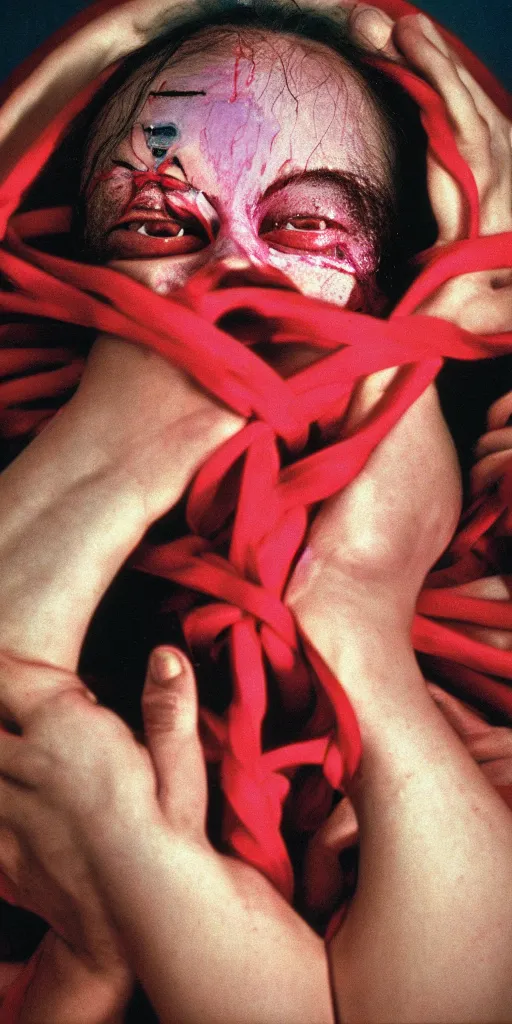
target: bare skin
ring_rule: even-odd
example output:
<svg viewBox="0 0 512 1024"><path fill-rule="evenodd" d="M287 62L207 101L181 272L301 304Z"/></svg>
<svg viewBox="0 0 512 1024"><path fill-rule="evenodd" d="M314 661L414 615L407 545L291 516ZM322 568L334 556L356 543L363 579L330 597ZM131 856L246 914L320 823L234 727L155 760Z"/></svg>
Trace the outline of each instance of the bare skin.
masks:
<svg viewBox="0 0 512 1024"><path fill-rule="evenodd" d="M110 155L102 150L112 130L113 115L107 106L88 155L87 197L87 235L92 253L164 295L183 284L195 273L230 256L253 268L273 266L284 272L302 292L344 305L368 307L378 255L379 204L390 196L392 171L379 115L357 77L334 53L321 45L252 30L226 36L225 30L208 31L183 47L151 84L125 136ZM134 173L156 170L162 175L165 188L151 182L134 187ZM124 102L137 95L140 76L136 76ZM164 191L173 186L190 186L184 191ZM165 129L171 134L167 140L157 134ZM365 123L364 136L357 124ZM185 95L168 96L169 90Z"/></svg>
<svg viewBox="0 0 512 1024"><path fill-rule="evenodd" d="M346 305L372 307L379 238L348 195L343 176L366 175L361 188L380 194L390 187L380 122L360 83L328 48L256 32L246 34L243 45L238 33L205 52L199 35L199 53L181 55L146 88L148 99L121 143L89 184L88 233L92 249L105 258L120 257L128 244L130 257L109 259L110 264L160 292L172 291L200 270L218 266L244 274L277 265L305 292ZM199 391L183 374L158 356L103 336L95 345L78 393L58 419L5 474L3 551L10 562L9 582L0 599L0 642L4 648L36 660L43 649L46 661L73 670L90 616L109 581L151 523L178 500L201 461L242 425L241 420ZM120 160L140 171L159 162L148 148L142 126L152 120L176 123L177 138L160 169L162 176L180 186L188 174L195 187L175 194L193 210L181 215L168 207L177 197L154 183L134 190L133 173L116 163ZM30 522L35 548L47 552L47 564L32 556L28 567L25 546L19 542ZM162 93L164 86L175 91L205 91L207 95L158 99L155 114L153 93ZM202 124L220 118L227 121L222 133L215 129L205 136ZM365 132L342 128L364 110ZM286 84L286 68L302 98L299 105ZM172 233L164 237L139 233L148 225ZM103 538L97 560L90 556L98 534ZM55 475L45 473L46 458L56 459ZM155 242L175 255L151 255ZM100 145L110 120L99 126L96 145ZM176 453L174 468L169 472L168 443ZM312 175L298 183L295 176L306 169ZM9 495L20 492L16 513ZM207 240L201 216L214 235ZM134 240L141 258L132 258ZM381 147L381 164L373 155Z"/></svg>
<svg viewBox="0 0 512 1024"><path fill-rule="evenodd" d="M309 965L308 987L295 986L302 1010L288 1002L285 1010L294 1020L333 1019L324 948L249 868L219 858L204 840L204 781L194 725L193 690L185 681L176 701L170 687L157 692L149 682L148 750L141 749L116 717L84 700L82 686L72 675L86 622L106 584L151 521L179 497L199 462L241 423L193 387L182 374L126 346L106 338L100 342L76 399L38 441L37 460L58 449L60 472L49 481L29 451L9 471L8 486L17 488L22 513L15 517L0 492L5 528L2 565L12 584L0 615L0 645L14 656L57 664L65 674L41 670L20 683L10 668L2 685L4 714L22 724L24 736L5 738L3 766L4 817L19 843L1 852L15 884L21 870L26 901L39 908L49 853L39 843L41 813L52 813L64 848L75 853L59 862L80 865L80 851L88 851L82 877L93 871L92 890L76 892L67 877L56 877L51 907L44 907L63 948L96 965L121 1007L126 996L126 975L119 979L119 951L114 924L120 929L130 960L164 1021L184 1012L195 1022L208 1005L215 1020L269 1020L293 995L271 969L285 943L292 982ZM314 556L293 581L288 598L306 631L342 678L360 719L368 761L352 795L363 823L363 876L354 908L331 948L335 1003L343 1019L381 1020L394 991L402 1019L440 1020L438 997L446 953L456 979L473 946L485 906L484 959L442 1012L443 1020L463 1020L476 1004L485 1019L505 1020L510 1012L504 981L511 974L503 932L510 929L510 907L494 893L510 891L510 818L425 693L410 650L409 625L421 580L448 540L459 510L456 465L432 393L416 406L381 447L362 477L318 518L309 543ZM205 873L204 904L179 889L180 923L194 924L197 907L218 918L228 905L233 916L222 931L194 928L183 933L183 959L171 957L176 945L173 904L163 905L162 892L186 879L186 860ZM163 403L163 416L142 443L116 393L123 374L130 397L140 388L140 413L150 422L159 377L180 399ZM432 933L439 944L427 977L413 973L420 958L383 964L390 943L405 942L412 955L424 941L424 905L433 901ZM126 500L125 535L98 547L98 565L87 547L83 565L79 553L82 540L103 534L114 513L105 496L113 484L117 500ZM405 18L395 34L409 60L428 69L440 89L442 70L429 68L429 40ZM74 556L56 585L45 564L30 556L53 545L61 549L65 519L67 548ZM371 522L362 546L357 523L374 490L394 503L387 530L382 515ZM439 905L439 893L453 890L452 862L438 854L455 845L472 901L458 887L446 914ZM163 452L171 440L186 457L182 475L161 485ZM18 817L9 798L11 776L21 779L25 770L33 786ZM237 960L227 939L228 927L251 936L251 964ZM413 877L404 891L402 862L420 867L422 883L435 876L440 890L423 892ZM155 726L154 706L164 709L167 694L176 714L169 721L169 748ZM202 941L211 955L215 935L214 972L189 973ZM351 301L355 275L339 266L339 293ZM380 884L382 863L392 865L383 899L375 904L371 885ZM332 594L313 585L328 556ZM26 875L21 849L37 851L40 869ZM261 1017L256 981L264 974L271 979ZM80 584L81 601L73 619L64 595ZM172 785L187 770L187 812ZM493 869L484 878L475 851L488 850ZM439 850L431 844L432 818L444 822ZM383 386L377 379L359 396L363 408ZM146 879L137 908L123 897ZM395 585L405 571L414 565L409 591ZM419 476L413 437L425 443ZM353 600L347 609L338 596L350 583ZM219 991L218 978L233 967L226 991ZM403 817L394 815L396 789L401 793ZM372 591L371 608L361 590L361 578ZM26 1021L38 1020L35 1006L27 1008ZM443 315L457 318L447 298ZM70 750L62 749L61 735L70 735ZM453 922L461 929L453 952ZM84 764L76 766L76 749L83 750ZM55 520L56 509L75 513ZM253 250L242 257L252 267ZM42 997L52 998L42 979ZM121 854L127 874L118 873ZM392 476L398 459L402 476ZM315 264L320 279L327 267ZM425 522L427 494L431 517ZM275 944L267 941L271 924Z"/></svg>
<svg viewBox="0 0 512 1024"><path fill-rule="evenodd" d="M2 648L20 657L74 671L88 621L105 587L150 524L179 499L197 467L216 446L241 427L241 420L203 394L182 373L159 358L109 337L97 341L78 393L61 415L6 473L2 513L4 518L2 562L5 568L0 627ZM212 182L209 162L193 138L189 144L196 174L203 174L202 187L222 192L219 230L212 248L185 258L120 261L120 268L159 288L164 274L169 291L198 269L199 257L205 266L228 260L227 269L263 268L271 249L258 235L263 210L248 218L228 174ZM64 962L70 972L73 958L70 949L86 947L78 962L78 984L84 985L83 961L94 966L98 1001L94 1004L94 971L85 971L89 995L86 1008L104 1006L109 984L122 1005L126 997L127 976L120 970L118 942L112 939L112 955L106 955L111 925L88 913L81 947L75 935L64 936L50 907L34 903L54 925L40 977L27 1011L68 1019L75 992L65 984L55 988L55 963L62 978ZM325 234L327 254L307 252L308 236L296 250L297 224L281 229L292 237L291 254L274 251L275 258L287 258L305 282L304 267L315 277L311 294L327 293L344 304L357 289L355 263L335 254L334 242L345 236L346 196L329 181L320 187L321 210L317 198L318 182L310 181L304 195L316 220L307 227L310 237ZM313 170L325 163L335 171L370 161L361 141L340 150L336 133L324 139L327 120L334 110L330 92L323 99L321 84L310 92L324 118L318 123L318 158ZM275 140L276 161L267 181L303 168L315 149L309 126L306 140L294 131ZM358 84L337 69L329 51L325 50L319 70L331 77L339 93L356 104L366 103ZM273 108L276 92L284 85L280 74L273 89L264 91L265 109L243 92L237 101L244 117L247 104L256 106L254 117L267 116L266 139L279 128ZM376 258L376 237L362 238L360 232L351 243L360 252L366 293L372 292L369 270ZM245 150L254 157L253 173L244 175L243 190L259 186L265 154L251 129ZM316 963L321 956L324 992L327 966L321 945L311 934L308 962ZM281 115L287 124L295 125L296 102L283 91ZM288 192L279 195L279 217L297 213ZM231 90L236 57L231 49L224 79L220 68L217 74L222 87L229 76ZM95 928L104 968L99 970L92 940ZM343 218L342 226L328 228L321 221ZM370 108L366 120L375 119L375 145L381 129ZM169 473L169 450L176 452L175 468ZM84 903L97 908L97 902L84 890ZM139 199L142 206L152 199L147 190ZM239 127L234 103L233 132ZM60 674L54 678L57 690L63 684ZM245 76L252 70L252 61L246 61ZM16 514L12 505L12 494L17 494ZM377 186L384 187L385 169Z"/></svg>

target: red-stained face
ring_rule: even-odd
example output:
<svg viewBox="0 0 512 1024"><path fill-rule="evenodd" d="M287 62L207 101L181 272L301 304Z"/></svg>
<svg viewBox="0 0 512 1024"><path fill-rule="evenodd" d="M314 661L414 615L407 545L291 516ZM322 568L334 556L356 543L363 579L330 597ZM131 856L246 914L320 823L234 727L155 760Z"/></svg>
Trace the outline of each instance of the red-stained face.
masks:
<svg viewBox="0 0 512 1024"><path fill-rule="evenodd" d="M378 308L374 280L379 257L379 227L383 201L390 192L390 159L379 115L359 78L336 54L320 44L270 32L231 29L200 32L182 46L147 88L132 124L115 150L98 162L87 187L87 242L94 257L141 281L162 295L184 285L198 270L226 261L233 269L278 268L306 295L370 312ZM109 126L116 125L116 97L91 144L89 157L108 140ZM129 87L135 96L140 85L135 78Z"/></svg>

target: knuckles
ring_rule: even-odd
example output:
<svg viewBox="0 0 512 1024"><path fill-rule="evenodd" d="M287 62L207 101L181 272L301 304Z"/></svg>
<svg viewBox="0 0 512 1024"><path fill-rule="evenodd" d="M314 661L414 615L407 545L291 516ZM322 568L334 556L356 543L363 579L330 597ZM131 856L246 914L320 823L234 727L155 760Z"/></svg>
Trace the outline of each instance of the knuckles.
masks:
<svg viewBox="0 0 512 1024"><path fill-rule="evenodd" d="M12 766L12 776L18 783L37 794L44 804L66 810L71 814L88 812L107 803L115 804L116 794L127 774L141 771L145 765L142 750L123 721L107 709L88 705L80 709L76 701L62 697L48 702L32 717L28 733L20 739L19 751Z"/></svg>

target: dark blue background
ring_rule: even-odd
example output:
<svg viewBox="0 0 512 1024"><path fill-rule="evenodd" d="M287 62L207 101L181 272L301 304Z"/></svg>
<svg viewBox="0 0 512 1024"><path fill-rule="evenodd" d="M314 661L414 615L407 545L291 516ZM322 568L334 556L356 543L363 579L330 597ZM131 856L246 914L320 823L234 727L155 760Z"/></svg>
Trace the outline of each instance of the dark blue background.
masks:
<svg viewBox="0 0 512 1024"><path fill-rule="evenodd" d="M508 88L512 88L512 0L450 0L419 0L422 8L450 28L494 70ZM70 17L88 5L78 0L3 0L0 16L0 37L3 41L0 57L0 79L5 78L10 71L41 42Z"/></svg>

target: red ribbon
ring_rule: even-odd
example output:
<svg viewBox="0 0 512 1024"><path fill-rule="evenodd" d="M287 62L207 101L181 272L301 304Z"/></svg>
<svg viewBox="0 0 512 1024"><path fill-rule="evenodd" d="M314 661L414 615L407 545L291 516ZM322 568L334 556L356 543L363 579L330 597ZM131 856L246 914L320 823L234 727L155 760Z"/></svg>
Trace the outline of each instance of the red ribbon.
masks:
<svg viewBox="0 0 512 1024"><path fill-rule="evenodd" d="M68 325L94 328L151 348L185 369L200 385L250 421L244 429L217 451L199 471L188 494L187 519L191 535L162 546L144 546L137 554L136 567L189 589L190 600L183 627L191 648L218 652L220 643L229 644L234 697L224 717L203 708L206 754L218 762L226 805L225 836L234 851L268 875L288 900L293 894L293 870L280 830L284 800L296 800L294 819L305 831L317 827L319 808L328 813L331 793L353 775L360 757L360 738L354 715L342 689L315 651L301 641L283 595L291 568L306 536L309 509L353 481L380 440L434 379L445 357L472 360L512 351L512 333L479 338L446 322L412 314L443 282L460 274L511 265L512 234L478 238L478 197L473 176L458 152L442 101L427 84L403 68L384 66L418 101L433 150L464 191L470 213L470 239L436 250L387 321L344 310L290 291L254 287L217 289L214 281L196 279L190 288L167 299L109 268L85 265L43 253L29 241L36 236L64 234L70 229L70 210L57 208L14 215L22 195L54 149L67 122L89 101L98 83L75 99L24 156L0 187L1 269L14 287L0 296L2 350L0 354L0 431L5 438L31 439L79 382L83 361ZM499 569L493 562L493 536L512 532L512 467L508 466L499 493L480 499L466 517L450 549L451 568L431 575L421 596L414 626L415 648L434 657L464 700L481 702L512 719L512 654L461 636L442 620L458 620L512 629L511 604L461 598L453 587ZM318 363L284 380L249 348L219 328L225 314L243 310L265 320L274 342L304 341L326 354ZM390 366L402 367L384 401L353 436L306 455L304 449L312 424L322 432L344 412L355 383L363 376ZM262 724L269 713L266 677L269 668L280 691L282 705L297 724L296 740L270 749L262 748ZM298 767L319 766L317 781L303 792L292 790Z"/></svg>

